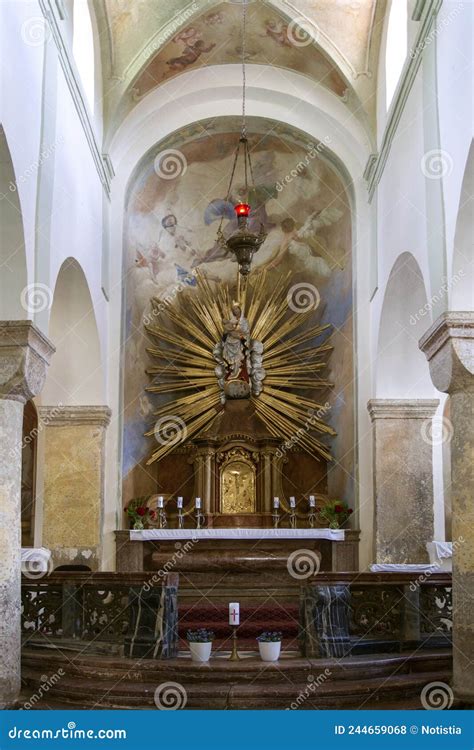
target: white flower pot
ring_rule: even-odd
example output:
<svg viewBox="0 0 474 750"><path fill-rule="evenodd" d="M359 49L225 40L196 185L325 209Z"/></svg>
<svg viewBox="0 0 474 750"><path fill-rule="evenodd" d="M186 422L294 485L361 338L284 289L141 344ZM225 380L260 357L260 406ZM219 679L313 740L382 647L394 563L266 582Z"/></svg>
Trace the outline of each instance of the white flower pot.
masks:
<svg viewBox="0 0 474 750"><path fill-rule="evenodd" d="M281 641L266 642L260 641L258 642L259 646L260 656L263 661L269 662L273 662L278 661L280 655L281 645Z"/></svg>
<svg viewBox="0 0 474 750"><path fill-rule="evenodd" d="M192 661L201 662L208 662L211 654L212 646L212 641L207 642L188 642L189 647Z"/></svg>

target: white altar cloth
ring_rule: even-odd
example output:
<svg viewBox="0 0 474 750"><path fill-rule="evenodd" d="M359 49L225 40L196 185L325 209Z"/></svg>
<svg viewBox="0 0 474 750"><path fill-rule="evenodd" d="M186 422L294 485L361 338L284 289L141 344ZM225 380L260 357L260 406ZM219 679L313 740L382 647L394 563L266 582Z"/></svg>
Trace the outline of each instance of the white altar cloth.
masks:
<svg viewBox="0 0 474 750"><path fill-rule="evenodd" d="M434 541L426 543L426 547L429 554L430 562L439 566L440 570L449 572L452 571L452 542L438 541Z"/></svg>
<svg viewBox="0 0 474 750"><path fill-rule="evenodd" d="M336 530L327 528L313 529L274 529L236 528L216 528L214 529L164 529L130 530L130 540L143 541L163 540L216 539L236 540L247 539L263 540L268 539L300 539L305 540L323 539L333 541L345 541L345 531L340 529Z"/></svg>
<svg viewBox="0 0 474 750"><path fill-rule="evenodd" d="M429 572L432 573L439 570L439 565L433 564L372 564L370 567L371 572L406 572L425 573Z"/></svg>

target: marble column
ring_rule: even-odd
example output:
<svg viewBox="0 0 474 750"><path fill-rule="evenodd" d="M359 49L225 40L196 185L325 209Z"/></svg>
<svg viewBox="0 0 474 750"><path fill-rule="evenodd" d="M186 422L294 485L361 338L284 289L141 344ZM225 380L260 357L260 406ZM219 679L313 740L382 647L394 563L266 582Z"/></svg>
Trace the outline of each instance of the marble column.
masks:
<svg viewBox="0 0 474 750"><path fill-rule="evenodd" d="M43 525L42 544L52 551L54 566L65 565L85 565L96 571L100 566L104 500L105 433L110 420L111 412L107 406L84 405L72 406L57 405L39 407L40 428L44 433L44 450Z"/></svg>
<svg viewBox="0 0 474 750"><path fill-rule="evenodd" d="M20 690L21 623L20 619L21 597L21 453L23 410L24 404L40 392L44 384L47 366L55 348L30 321L0 321L0 707L7 707L13 704Z"/></svg>
<svg viewBox="0 0 474 750"><path fill-rule="evenodd" d="M438 400L375 399L368 402L368 410L374 426L374 438L375 544L374 557L376 563L429 563L426 542L433 541L434 527L433 473L432 457L431 428L430 422L439 404Z"/></svg>
<svg viewBox="0 0 474 750"><path fill-rule="evenodd" d="M451 444L451 490L453 557L453 682L456 696L474 704L474 501L473 497L474 437L473 415L474 395L474 312L448 312L440 316L420 340L420 348L425 354L429 363L432 380L437 390L450 394Z"/></svg>

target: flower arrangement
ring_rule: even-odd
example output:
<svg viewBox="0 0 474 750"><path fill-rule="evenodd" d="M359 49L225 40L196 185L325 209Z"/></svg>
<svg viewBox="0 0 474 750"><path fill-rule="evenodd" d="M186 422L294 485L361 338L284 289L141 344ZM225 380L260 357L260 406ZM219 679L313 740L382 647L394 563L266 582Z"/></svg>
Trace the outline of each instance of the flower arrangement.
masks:
<svg viewBox="0 0 474 750"><path fill-rule="evenodd" d="M257 641L262 642L280 642L282 639L282 631L264 631L261 635L257 636Z"/></svg>
<svg viewBox="0 0 474 750"><path fill-rule="evenodd" d="M318 520L323 523L328 523L329 528L336 529L340 528L348 519L353 512L353 511L345 502L337 500L333 500L327 502L318 512Z"/></svg>
<svg viewBox="0 0 474 750"><path fill-rule="evenodd" d="M211 642L215 639L215 635L213 631L205 628L194 630L187 630L186 638L189 643L207 643Z"/></svg>
<svg viewBox="0 0 474 750"><path fill-rule="evenodd" d="M151 496L145 496L131 499L125 509L134 529L140 530L145 528L148 524L156 519L156 513L154 510L147 507L147 503L150 497Z"/></svg>

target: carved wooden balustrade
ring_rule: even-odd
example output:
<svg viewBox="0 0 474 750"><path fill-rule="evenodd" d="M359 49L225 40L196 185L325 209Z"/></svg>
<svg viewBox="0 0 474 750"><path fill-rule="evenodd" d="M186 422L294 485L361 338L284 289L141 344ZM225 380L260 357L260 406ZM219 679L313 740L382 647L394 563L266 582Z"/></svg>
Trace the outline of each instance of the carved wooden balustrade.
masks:
<svg viewBox="0 0 474 750"><path fill-rule="evenodd" d="M96 573L88 572L57 572L34 580L26 576L22 577L22 630L23 644L49 646L53 647L59 643L68 648L79 648L83 651L112 652L135 657L143 656L167 658L177 655L177 607L178 575Z"/></svg>

